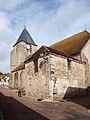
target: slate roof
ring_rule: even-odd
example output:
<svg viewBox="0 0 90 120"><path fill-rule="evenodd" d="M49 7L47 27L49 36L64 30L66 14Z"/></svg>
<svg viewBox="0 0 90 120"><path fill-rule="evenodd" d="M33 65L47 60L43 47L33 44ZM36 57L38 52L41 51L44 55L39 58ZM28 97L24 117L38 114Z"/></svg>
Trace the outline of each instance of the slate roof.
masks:
<svg viewBox="0 0 90 120"><path fill-rule="evenodd" d="M81 49L82 49L89 39L90 37L90 33L88 31L84 31L82 32L81 32L75 35L65 39L50 46L49 47L61 52L63 52L71 56L75 55L80 53Z"/></svg>
<svg viewBox="0 0 90 120"><path fill-rule="evenodd" d="M31 44L37 46L30 35L26 28L25 27L18 39L14 46L21 42L22 41L28 44Z"/></svg>

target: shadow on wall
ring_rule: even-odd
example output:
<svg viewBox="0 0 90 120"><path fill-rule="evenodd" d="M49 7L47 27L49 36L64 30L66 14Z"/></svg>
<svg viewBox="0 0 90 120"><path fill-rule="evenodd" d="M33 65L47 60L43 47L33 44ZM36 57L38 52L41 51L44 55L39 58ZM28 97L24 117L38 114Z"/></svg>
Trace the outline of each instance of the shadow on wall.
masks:
<svg viewBox="0 0 90 120"><path fill-rule="evenodd" d="M88 89L78 88L72 87L68 87L68 88L65 94L64 99L71 98L70 100L75 103L83 106L87 108L88 109L90 109L90 87L86 88ZM74 99L73 100L73 98L74 98Z"/></svg>
<svg viewBox="0 0 90 120"><path fill-rule="evenodd" d="M3 114L5 120L50 120L48 119L42 115L35 111L30 108L29 108L15 99L14 98L5 96L1 93L0 94L0 106L2 110Z"/></svg>
<svg viewBox="0 0 90 120"><path fill-rule="evenodd" d="M68 87L68 88L64 96L65 100L67 98L74 98L83 96L87 96L89 94L88 91L89 93L88 89L80 88L72 87Z"/></svg>

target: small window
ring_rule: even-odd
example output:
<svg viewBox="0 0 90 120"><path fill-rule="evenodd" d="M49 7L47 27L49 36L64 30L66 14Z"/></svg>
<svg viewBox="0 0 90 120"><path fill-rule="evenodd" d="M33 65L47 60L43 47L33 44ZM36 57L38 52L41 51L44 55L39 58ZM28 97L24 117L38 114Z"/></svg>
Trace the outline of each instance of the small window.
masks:
<svg viewBox="0 0 90 120"><path fill-rule="evenodd" d="M52 71L51 70L51 74L54 74L56 72Z"/></svg>
<svg viewBox="0 0 90 120"><path fill-rule="evenodd" d="M34 60L34 71L35 73L38 72L38 59Z"/></svg>
<svg viewBox="0 0 90 120"><path fill-rule="evenodd" d="M30 45L30 53L32 53L32 45Z"/></svg>
<svg viewBox="0 0 90 120"><path fill-rule="evenodd" d="M71 70L71 60L69 59L67 59L68 69L69 70Z"/></svg>

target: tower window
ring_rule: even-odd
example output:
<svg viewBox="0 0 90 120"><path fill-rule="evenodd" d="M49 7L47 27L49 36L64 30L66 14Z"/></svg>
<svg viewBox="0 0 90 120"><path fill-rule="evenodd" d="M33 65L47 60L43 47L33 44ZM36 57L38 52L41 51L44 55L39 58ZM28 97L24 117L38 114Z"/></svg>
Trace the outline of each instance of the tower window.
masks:
<svg viewBox="0 0 90 120"><path fill-rule="evenodd" d="M32 45L30 45L30 51L32 54Z"/></svg>
<svg viewBox="0 0 90 120"><path fill-rule="evenodd" d="M26 48L28 52L29 50L31 54L32 52L32 45L28 45L27 43Z"/></svg>

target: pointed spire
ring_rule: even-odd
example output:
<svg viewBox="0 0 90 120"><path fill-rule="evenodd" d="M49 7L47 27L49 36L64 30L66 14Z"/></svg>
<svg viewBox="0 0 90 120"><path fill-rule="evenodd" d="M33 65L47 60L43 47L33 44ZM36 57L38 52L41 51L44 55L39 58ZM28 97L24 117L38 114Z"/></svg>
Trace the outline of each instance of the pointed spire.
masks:
<svg viewBox="0 0 90 120"><path fill-rule="evenodd" d="M24 29L26 29L26 25L24 25Z"/></svg>
<svg viewBox="0 0 90 120"><path fill-rule="evenodd" d="M21 42L22 41L28 44L32 44L36 46L35 42L33 40L26 28L26 25L25 25L23 30L16 43L14 46Z"/></svg>

